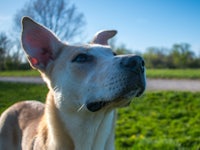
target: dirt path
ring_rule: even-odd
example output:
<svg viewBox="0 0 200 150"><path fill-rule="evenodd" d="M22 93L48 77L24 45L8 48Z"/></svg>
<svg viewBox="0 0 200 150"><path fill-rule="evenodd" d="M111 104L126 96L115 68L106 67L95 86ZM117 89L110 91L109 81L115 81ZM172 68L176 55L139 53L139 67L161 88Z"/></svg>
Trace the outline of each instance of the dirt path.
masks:
<svg viewBox="0 0 200 150"><path fill-rule="evenodd" d="M196 91L200 91L200 80L194 80L180 79L182 80L174 79L147 79L147 90L152 91L166 90L181 91L191 91L195 92ZM7 82L14 82L31 83L35 83L39 84L44 83L42 79L38 77L0 77L0 81Z"/></svg>
<svg viewBox="0 0 200 150"><path fill-rule="evenodd" d="M35 83L39 84L44 83L42 79L39 77L0 77L0 81L3 82L12 82L27 83Z"/></svg>
<svg viewBox="0 0 200 150"><path fill-rule="evenodd" d="M150 91L157 90L164 90L181 91L190 91L195 92L200 91L200 80L196 80L182 79L178 80L180 79L147 79L147 90L152 90Z"/></svg>

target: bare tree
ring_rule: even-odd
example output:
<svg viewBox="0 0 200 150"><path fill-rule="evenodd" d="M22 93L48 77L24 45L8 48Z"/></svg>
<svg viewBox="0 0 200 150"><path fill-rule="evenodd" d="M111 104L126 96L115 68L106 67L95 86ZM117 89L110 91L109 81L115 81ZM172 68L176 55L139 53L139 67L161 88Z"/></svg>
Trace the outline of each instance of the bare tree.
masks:
<svg viewBox="0 0 200 150"><path fill-rule="evenodd" d="M38 22L42 24L50 29L54 32L63 40L70 40L74 38L74 37L82 32L82 28L85 24L84 18L83 14L78 12L74 4L70 4L69 0L30 0L22 9L18 11L14 18L14 30L18 32L21 30L19 24L20 26L21 18L24 16L29 16Z"/></svg>
<svg viewBox="0 0 200 150"><path fill-rule="evenodd" d="M81 34L83 30L82 30L85 25L85 19L83 14L79 12L74 4L70 3L70 0L29 0L15 15L13 19L13 32L10 33L11 35L12 42L14 45L12 49L12 55L11 57L13 61L18 63L26 61L26 60L21 49L20 35L21 31L21 20L23 16L28 16L50 29L62 40L68 41L72 41L76 36Z"/></svg>
<svg viewBox="0 0 200 150"><path fill-rule="evenodd" d="M10 41L5 33L1 32L3 33L0 33L0 70L4 70L6 67L6 58L7 58L9 54L9 50L11 45L10 46Z"/></svg>

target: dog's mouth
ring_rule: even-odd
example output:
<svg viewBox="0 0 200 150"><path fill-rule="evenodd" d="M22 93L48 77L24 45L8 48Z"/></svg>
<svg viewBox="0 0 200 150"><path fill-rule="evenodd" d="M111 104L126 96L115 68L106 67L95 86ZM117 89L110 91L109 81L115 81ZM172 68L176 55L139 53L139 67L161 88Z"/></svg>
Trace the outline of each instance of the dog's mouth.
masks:
<svg viewBox="0 0 200 150"><path fill-rule="evenodd" d="M89 111L94 112L98 111L103 108L111 104L117 104L115 105L125 106L129 104L130 104L131 100L131 98L136 97L138 97L144 92L140 90L134 90L132 91L131 91L125 94L124 95L114 99L115 100L105 101L105 100L94 102L87 103L86 106Z"/></svg>
<svg viewBox="0 0 200 150"><path fill-rule="evenodd" d="M101 109L110 103L112 102L110 101L99 101L97 102L92 102L87 104L86 106L89 111L94 112L95 112Z"/></svg>

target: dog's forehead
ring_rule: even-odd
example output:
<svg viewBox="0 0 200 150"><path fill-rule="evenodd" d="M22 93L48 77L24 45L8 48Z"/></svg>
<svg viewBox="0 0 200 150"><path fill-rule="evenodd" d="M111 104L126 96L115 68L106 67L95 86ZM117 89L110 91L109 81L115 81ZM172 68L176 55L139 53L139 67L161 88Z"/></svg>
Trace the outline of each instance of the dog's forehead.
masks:
<svg viewBox="0 0 200 150"><path fill-rule="evenodd" d="M113 53L111 48L109 47L111 46L106 46L95 44L90 44L85 46L87 47L87 48L83 50L87 51L87 53L94 55L111 55Z"/></svg>
<svg viewBox="0 0 200 150"><path fill-rule="evenodd" d="M78 45L70 46L72 45L64 46L63 50L62 48L61 50L63 55L58 55L60 56L64 59L66 60L66 57L70 58L68 59L70 60L74 58L78 55L82 53L85 54L87 54L98 57L108 57L113 56L113 52L111 48L109 47L111 46L107 46L95 44L87 44L85 45ZM59 54L61 54L60 52Z"/></svg>

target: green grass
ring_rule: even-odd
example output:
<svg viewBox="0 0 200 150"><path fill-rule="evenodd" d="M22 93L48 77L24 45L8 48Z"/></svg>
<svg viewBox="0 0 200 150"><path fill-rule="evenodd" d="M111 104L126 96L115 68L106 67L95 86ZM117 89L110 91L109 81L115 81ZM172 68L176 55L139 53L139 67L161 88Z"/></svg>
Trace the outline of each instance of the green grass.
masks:
<svg viewBox="0 0 200 150"><path fill-rule="evenodd" d="M134 99L134 100L129 107L123 108L118 109L118 118L116 126L116 149L119 150L187 150L199 150L200 148L200 93L180 92L168 92L147 92L143 97ZM47 89L45 85L30 84L8 83L4 83L0 82L0 113L12 104L18 101L28 99L36 99L42 101L44 101L47 93Z"/></svg>
<svg viewBox="0 0 200 150"><path fill-rule="evenodd" d="M1 76L4 77L10 77L8 76L17 77L35 77L40 76L40 73L36 70L27 70L23 71L19 70L14 70L16 71L0 71L0 78Z"/></svg>
<svg viewBox="0 0 200 150"><path fill-rule="evenodd" d="M200 79L200 69L168 69L147 69L146 72L147 77L150 78L158 78L175 79ZM26 71L0 71L0 76L13 76L17 77L22 76L29 76L27 77L34 76L40 76L39 72L35 70L30 70Z"/></svg>
<svg viewBox="0 0 200 150"><path fill-rule="evenodd" d="M12 83L0 82L0 113L6 109L8 107L16 102L24 100L35 100L44 101L48 90L47 89L46 85L40 84L42 85L32 84L28 84L16 83Z"/></svg>
<svg viewBox="0 0 200 150"><path fill-rule="evenodd" d="M146 74L148 78L159 78L176 79L200 79L200 69L147 69Z"/></svg>
<svg viewBox="0 0 200 150"><path fill-rule="evenodd" d="M200 93L180 92L150 92L145 94L141 99L136 99L132 102L130 107L124 108L118 110L118 118L116 130L116 143L118 150L126 148L126 149L147 150L198 150L200 149L200 127L199 129L200 121Z"/></svg>

